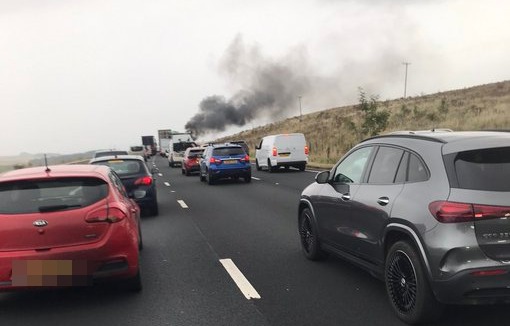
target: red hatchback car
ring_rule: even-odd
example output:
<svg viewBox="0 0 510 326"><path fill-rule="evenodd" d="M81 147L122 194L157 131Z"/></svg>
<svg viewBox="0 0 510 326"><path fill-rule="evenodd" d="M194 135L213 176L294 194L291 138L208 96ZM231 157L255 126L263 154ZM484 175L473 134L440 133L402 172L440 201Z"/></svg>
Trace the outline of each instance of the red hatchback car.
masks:
<svg viewBox="0 0 510 326"><path fill-rule="evenodd" d="M139 250L143 247L140 228L140 210L136 203L128 197L120 179L109 167L94 165L59 165L61 166L38 167L6 172L0 176L0 290L20 289L30 287L41 287L91 285L96 279L121 279L126 289L138 291L142 288L139 263Z"/></svg>
<svg viewBox="0 0 510 326"><path fill-rule="evenodd" d="M186 149L183 159L182 170L182 174L184 174L188 176L193 172L199 172L200 170L199 160L204 152L205 148L201 147L191 147Z"/></svg>

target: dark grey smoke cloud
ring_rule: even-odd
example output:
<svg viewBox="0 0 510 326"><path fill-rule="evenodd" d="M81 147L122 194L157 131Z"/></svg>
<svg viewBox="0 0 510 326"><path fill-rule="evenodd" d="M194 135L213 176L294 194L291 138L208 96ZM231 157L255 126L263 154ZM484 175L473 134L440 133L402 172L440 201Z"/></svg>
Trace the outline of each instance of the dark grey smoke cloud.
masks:
<svg viewBox="0 0 510 326"><path fill-rule="evenodd" d="M203 99L199 106L199 112L189 120L185 126L186 130L190 131L197 136L213 131L223 131L230 126L242 126L254 119L261 116L280 117L287 113L291 108L295 111L298 101L298 96L303 96L310 87L310 78L307 74L308 68L302 49L298 49L292 54L278 60L269 59L261 55L257 47L245 47L241 37L237 37L228 48L220 64L220 72L226 75L232 84L237 86L239 90L229 99L218 95L210 96Z"/></svg>

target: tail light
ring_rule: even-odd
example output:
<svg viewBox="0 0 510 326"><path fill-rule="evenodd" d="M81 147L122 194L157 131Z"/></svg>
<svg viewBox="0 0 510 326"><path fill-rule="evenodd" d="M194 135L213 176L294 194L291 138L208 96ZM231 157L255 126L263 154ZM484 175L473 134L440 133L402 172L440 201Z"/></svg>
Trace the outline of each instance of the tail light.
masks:
<svg viewBox="0 0 510 326"><path fill-rule="evenodd" d="M250 159L249 155L245 155L245 157L240 159L241 162L249 162L250 160Z"/></svg>
<svg viewBox="0 0 510 326"><path fill-rule="evenodd" d="M305 155L309 155L309 148L310 147L306 146L305 145L304 150Z"/></svg>
<svg viewBox="0 0 510 326"><path fill-rule="evenodd" d="M90 214L85 219L86 222L91 223L105 222L110 223L114 223L119 222L126 218L127 217L125 213L121 210L117 208L115 208L109 207L109 208L96 211Z"/></svg>
<svg viewBox="0 0 510 326"><path fill-rule="evenodd" d="M151 185L153 181L152 177L148 176L145 176L138 179L133 183L136 185Z"/></svg>
<svg viewBox="0 0 510 326"><path fill-rule="evenodd" d="M272 156L277 156L278 154L277 148L275 147L273 147L272 150Z"/></svg>
<svg viewBox="0 0 510 326"><path fill-rule="evenodd" d="M221 160L213 157L211 157L209 161L211 164L221 164Z"/></svg>
<svg viewBox="0 0 510 326"><path fill-rule="evenodd" d="M439 222L446 223L455 223L489 219L505 217L510 217L510 207L506 206L494 206L455 202L443 201L436 201L429 204L429 209L432 214Z"/></svg>

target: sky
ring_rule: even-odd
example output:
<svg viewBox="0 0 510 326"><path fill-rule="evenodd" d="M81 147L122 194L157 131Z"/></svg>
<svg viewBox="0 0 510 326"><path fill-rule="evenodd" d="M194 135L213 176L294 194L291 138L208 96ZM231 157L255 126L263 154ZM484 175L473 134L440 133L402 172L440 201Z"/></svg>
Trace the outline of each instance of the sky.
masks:
<svg viewBox="0 0 510 326"><path fill-rule="evenodd" d="M416 96L510 79L510 22L510 2L495 0L266 0L249 1L229 0L15 0L0 0L0 156L16 155L22 152L67 154L107 148L126 149L130 146L140 144L142 135L157 135L158 129L193 130L203 141L300 114L300 100L302 114L356 103L360 87L383 100L402 97L404 92L405 62L409 62L408 71L407 96Z"/></svg>

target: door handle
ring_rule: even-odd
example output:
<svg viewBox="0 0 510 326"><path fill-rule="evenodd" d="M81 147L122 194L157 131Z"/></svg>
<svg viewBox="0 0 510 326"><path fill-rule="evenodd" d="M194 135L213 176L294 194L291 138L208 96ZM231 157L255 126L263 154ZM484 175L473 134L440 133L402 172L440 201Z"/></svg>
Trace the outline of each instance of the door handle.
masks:
<svg viewBox="0 0 510 326"><path fill-rule="evenodd" d="M382 197L378 198L377 203L381 205L382 206L384 206L388 204L389 202L389 198L384 196L385 197Z"/></svg>
<svg viewBox="0 0 510 326"><path fill-rule="evenodd" d="M341 198L343 201L347 201L351 199L351 197L349 193L345 193L347 194L342 194Z"/></svg>

